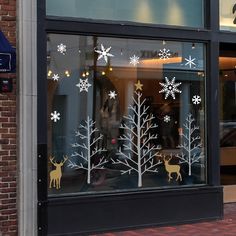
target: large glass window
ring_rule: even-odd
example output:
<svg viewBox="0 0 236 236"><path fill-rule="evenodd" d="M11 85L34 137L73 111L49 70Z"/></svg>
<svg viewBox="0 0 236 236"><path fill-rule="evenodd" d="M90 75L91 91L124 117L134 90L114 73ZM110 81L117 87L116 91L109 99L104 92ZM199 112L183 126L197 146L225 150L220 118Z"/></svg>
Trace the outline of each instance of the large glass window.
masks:
<svg viewBox="0 0 236 236"><path fill-rule="evenodd" d="M127 21L145 23L158 24L171 25L186 26L202 28L204 27L204 0L144 0L128 0L124 1L116 0L71 0L67 1L63 0L47 0L47 15L52 16L77 17L81 18L105 20L120 21Z"/></svg>
<svg viewBox="0 0 236 236"><path fill-rule="evenodd" d="M221 30L232 31L236 31L236 4L235 0L220 0L220 28Z"/></svg>
<svg viewBox="0 0 236 236"><path fill-rule="evenodd" d="M124 39L103 37L53 34L49 34L47 43L48 87L48 167L49 195L75 193L85 193L103 191L123 191L147 188L174 187L180 187L206 183L205 98L205 48L203 43L153 40Z"/></svg>
<svg viewBox="0 0 236 236"><path fill-rule="evenodd" d="M236 46L233 44L222 44L220 54L220 117L220 140L221 168L221 184L225 185L229 185L236 184L236 171L235 173L236 165Z"/></svg>

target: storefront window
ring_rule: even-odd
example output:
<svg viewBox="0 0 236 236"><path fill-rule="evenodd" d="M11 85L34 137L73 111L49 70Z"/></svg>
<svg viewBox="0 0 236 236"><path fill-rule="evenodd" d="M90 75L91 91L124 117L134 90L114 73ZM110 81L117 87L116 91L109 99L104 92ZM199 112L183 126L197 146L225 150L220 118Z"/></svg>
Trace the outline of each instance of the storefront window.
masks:
<svg viewBox="0 0 236 236"><path fill-rule="evenodd" d="M173 187L180 187L206 183L205 94L205 48L203 43L168 41L128 39L88 36L48 34L47 53L48 72L47 76L48 86L48 167L49 195L76 193L86 193L104 191L123 191L150 188Z"/></svg>
<svg viewBox="0 0 236 236"><path fill-rule="evenodd" d="M220 28L221 30L232 31L236 31L236 4L235 0L220 0Z"/></svg>
<svg viewBox="0 0 236 236"><path fill-rule="evenodd" d="M221 184L226 185L231 185L236 184L236 175L235 171L236 165L236 68L236 50L234 44L222 44L221 47L219 62L220 62L220 138L221 170Z"/></svg>
<svg viewBox="0 0 236 236"><path fill-rule="evenodd" d="M173 25L184 26L197 27L204 28L204 0L155 0L127 0L124 2L117 0L72 0L68 1L60 0L47 0L47 15L50 16L76 17L81 18L102 20L123 21L156 24Z"/></svg>

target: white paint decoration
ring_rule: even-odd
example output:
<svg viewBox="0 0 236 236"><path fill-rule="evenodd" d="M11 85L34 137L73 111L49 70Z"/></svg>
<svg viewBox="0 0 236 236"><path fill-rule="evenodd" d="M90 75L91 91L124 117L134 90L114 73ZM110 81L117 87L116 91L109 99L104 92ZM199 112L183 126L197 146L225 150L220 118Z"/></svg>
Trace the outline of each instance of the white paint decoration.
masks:
<svg viewBox="0 0 236 236"><path fill-rule="evenodd" d="M159 84L164 88L158 92L161 93L165 93L165 99L166 99L171 95L174 100L175 98L175 93L180 93L183 91L180 91L177 87L181 85L181 81L180 83L175 83L175 77L173 77L171 81L167 78L169 77L165 77L165 82L167 83L163 83L159 82Z"/></svg>
<svg viewBox="0 0 236 236"><path fill-rule="evenodd" d="M165 49L160 49L160 50L158 54L160 58L161 59L166 60L170 58L171 54L169 49L163 48Z"/></svg>
<svg viewBox="0 0 236 236"><path fill-rule="evenodd" d="M110 99L115 99L117 95L115 91L110 91L108 95Z"/></svg>
<svg viewBox="0 0 236 236"><path fill-rule="evenodd" d="M79 150L74 152L71 156L73 159L73 157L77 157L79 158L78 162L74 162L70 160L69 161L69 167L77 169L83 169L87 171L87 184L91 184L91 171L97 169L104 169L104 164L108 162L105 158L104 156L101 156L97 162L96 161L96 165L93 160L96 156L96 159L101 153L107 151L101 147L98 147L100 141L101 141L103 137L100 133L97 137L95 134L99 131L98 129L94 127L96 122L89 118L89 116L88 116L84 123L86 124L80 124L79 128L80 130L76 132L76 136L79 137L80 140L72 145L73 148L77 148Z"/></svg>
<svg viewBox="0 0 236 236"><path fill-rule="evenodd" d="M190 54L189 57L190 58L185 58L186 62L187 61L185 65L187 66L188 64L191 69L193 65L195 67L196 67L196 63L193 62L197 59L196 58L192 58Z"/></svg>
<svg viewBox="0 0 236 236"><path fill-rule="evenodd" d="M198 105L201 103L201 97L198 95L194 95L192 98L192 100L193 104Z"/></svg>
<svg viewBox="0 0 236 236"><path fill-rule="evenodd" d="M121 171L122 174L131 174L132 170L138 174L138 187L142 187L142 177L144 173L148 172L152 172L157 173L158 171L157 167L161 162L158 158L155 162L154 159L161 156L158 151L158 147L157 147L150 141L157 139L157 134L150 133L151 129L159 127L157 125L152 123L154 116L147 114L149 107L145 105L146 98L142 102L141 100L142 94L139 92L134 92L137 96L136 100L133 96L133 101L134 105L130 105L128 108L130 112L128 116L124 116L124 119L128 122L121 124L120 128L124 130L124 134L118 139L125 142L120 148L117 153L118 157L117 159L112 159L112 164L120 164L126 167L127 169Z"/></svg>
<svg viewBox="0 0 236 236"><path fill-rule="evenodd" d="M108 57L113 57L114 55L108 52L111 50L111 47L110 47L106 49L105 48L102 43L101 45L101 50L95 50L97 49L93 50L99 54L99 55L97 60L101 60L99 59L104 58L104 59L107 64L108 60Z"/></svg>
<svg viewBox="0 0 236 236"><path fill-rule="evenodd" d="M52 78L54 82L55 81L58 81L59 77L60 78L58 74L53 74Z"/></svg>
<svg viewBox="0 0 236 236"><path fill-rule="evenodd" d="M55 123L56 122L60 120L60 113L56 111L55 110L52 114L51 112L51 121L52 119Z"/></svg>
<svg viewBox="0 0 236 236"><path fill-rule="evenodd" d="M84 79L85 80L81 79L80 78L80 82L77 84L76 85L78 88L79 86L80 92L84 91L88 92L88 88L92 85L88 82L88 78Z"/></svg>
<svg viewBox="0 0 236 236"><path fill-rule="evenodd" d="M189 114L186 119L186 123L183 124L184 130L180 135L181 137L181 142L182 142L178 147L182 148L182 152L179 156L179 154L175 155L180 159L179 163L181 164L183 163L187 163L188 167L188 175L191 176L192 174L192 168L193 164L199 162L201 158L204 158L204 153L203 155L202 148L201 139L199 135L199 127L194 125L195 120L192 116L192 114Z"/></svg>
<svg viewBox="0 0 236 236"><path fill-rule="evenodd" d="M136 64L139 64L139 57L135 55L134 54L131 58L130 56L130 65L131 63L134 67L138 65Z"/></svg>
<svg viewBox="0 0 236 236"><path fill-rule="evenodd" d="M170 116L169 115L165 115L164 118L164 122L169 123L170 121Z"/></svg>
<svg viewBox="0 0 236 236"><path fill-rule="evenodd" d="M66 45L62 44L64 43L59 43L61 44L57 45L57 51L64 55L65 55L66 51Z"/></svg>

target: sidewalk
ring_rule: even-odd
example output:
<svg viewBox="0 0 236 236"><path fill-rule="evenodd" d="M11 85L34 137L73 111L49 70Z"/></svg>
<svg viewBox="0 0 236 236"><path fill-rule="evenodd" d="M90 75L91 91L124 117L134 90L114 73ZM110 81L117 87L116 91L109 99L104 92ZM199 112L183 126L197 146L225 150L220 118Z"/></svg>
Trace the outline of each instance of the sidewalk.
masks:
<svg viewBox="0 0 236 236"><path fill-rule="evenodd" d="M158 227L141 229L137 230L108 233L92 235L93 236L214 236L236 236L236 203L229 204L224 204L224 219L222 220L206 222L202 223L190 224L166 227Z"/></svg>

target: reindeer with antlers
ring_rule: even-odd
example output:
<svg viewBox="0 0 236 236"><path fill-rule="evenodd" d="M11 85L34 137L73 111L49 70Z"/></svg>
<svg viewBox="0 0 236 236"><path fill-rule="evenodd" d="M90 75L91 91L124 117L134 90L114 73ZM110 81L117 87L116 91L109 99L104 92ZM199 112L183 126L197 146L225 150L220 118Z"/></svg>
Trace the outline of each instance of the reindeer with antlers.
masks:
<svg viewBox="0 0 236 236"><path fill-rule="evenodd" d="M61 184L61 180L62 174L61 168L68 159L68 157L67 156L63 156L63 161L62 161L59 163L53 161L55 157L51 157L50 155L50 162L57 168L54 170L50 171L50 183L49 188L52 188L52 184L53 182L53 187L57 188L55 189L60 189L61 187L60 182Z"/></svg>
<svg viewBox="0 0 236 236"><path fill-rule="evenodd" d="M172 158L172 154L171 157L168 159L166 159L165 155L163 161L164 159L164 162L165 168L168 173L168 177L169 177L168 181L170 182L171 178L172 179L174 178L170 175L173 173L176 173L177 175L176 181L178 180L182 181L182 177L180 171L180 165L170 165L169 162Z"/></svg>

